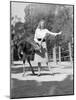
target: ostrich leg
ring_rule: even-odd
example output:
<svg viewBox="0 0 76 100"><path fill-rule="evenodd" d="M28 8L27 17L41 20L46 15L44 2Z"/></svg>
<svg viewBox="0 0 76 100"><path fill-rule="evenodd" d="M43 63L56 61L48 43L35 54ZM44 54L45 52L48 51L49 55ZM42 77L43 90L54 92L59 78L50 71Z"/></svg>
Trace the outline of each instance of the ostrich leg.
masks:
<svg viewBox="0 0 76 100"><path fill-rule="evenodd" d="M24 52L23 57L23 77L25 74L25 63L27 58Z"/></svg>
<svg viewBox="0 0 76 100"><path fill-rule="evenodd" d="M40 76L40 74L41 62L38 62L38 76Z"/></svg>
<svg viewBox="0 0 76 100"><path fill-rule="evenodd" d="M25 74L25 63L24 62L26 61L23 61L23 77Z"/></svg>
<svg viewBox="0 0 76 100"><path fill-rule="evenodd" d="M27 60L23 60L23 78L25 74L25 61Z"/></svg>
<svg viewBox="0 0 76 100"><path fill-rule="evenodd" d="M28 58L28 62L30 66L31 70L33 74L34 75L35 75L34 71L29 59Z"/></svg>

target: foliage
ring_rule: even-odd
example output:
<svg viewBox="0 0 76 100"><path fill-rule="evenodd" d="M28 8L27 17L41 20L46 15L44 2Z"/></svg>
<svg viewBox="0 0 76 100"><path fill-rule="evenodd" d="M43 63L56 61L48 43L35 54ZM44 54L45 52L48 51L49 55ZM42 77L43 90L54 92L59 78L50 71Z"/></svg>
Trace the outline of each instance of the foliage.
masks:
<svg viewBox="0 0 76 100"><path fill-rule="evenodd" d="M71 35L73 34L73 18L71 17L73 13L73 11L72 13L73 7L63 6L64 5L60 6L56 6L54 4L54 8L51 9L53 10L48 10L47 9L46 5L45 7L41 7L40 4L38 8L38 5L32 5L34 6L32 10L32 7L31 5L30 5L26 7L25 10L25 16L26 14L25 19L26 19L25 22L25 30L27 30L27 31L30 35L30 36L35 33L35 30L38 24L41 19L45 19L46 23L46 28L53 32L57 32L61 31L64 33L60 36L58 36L55 38L54 39L52 42L54 44L59 45L63 42L72 40L71 39ZM56 16L54 12L55 12L55 9L58 7L59 7L58 12L58 13ZM51 36L48 37L48 42L51 43ZM49 7L49 9L51 8L51 4ZM45 9L45 11L44 10L42 11L41 9ZM46 12L48 11L47 15L45 12ZM29 9L30 7L31 9Z"/></svg>
<svg viewBox="0 0 76 100"><path fill-rule="evenodd" d="M51 38L53 37L49 36L47 38L48 49L50 46L50 48L54 46L54 44L56 45L60 45L69 41L71 41L71 39L73 35L73 8L72 6L54 5L50 5L46 6L45 3L43 6L38 4L37 5L35 4L33 5L28 5L25 9L24 11L25 15L25 21L24 23L20 22L21 21L15 23L15 26L11 25L11 32L13 37L12 39L16 41L16 43L20 41L22 39L20 39L21 37L26 38L28 37L33 39L35 32L35 31L40 20L43 19L47 22L46 23L45 27L49 30L53 32L57 32L62 31L63 34L59 36ZM12 21L14 18L11 19L11 20ZM58 13L55 13L56 12Z"/></svg>

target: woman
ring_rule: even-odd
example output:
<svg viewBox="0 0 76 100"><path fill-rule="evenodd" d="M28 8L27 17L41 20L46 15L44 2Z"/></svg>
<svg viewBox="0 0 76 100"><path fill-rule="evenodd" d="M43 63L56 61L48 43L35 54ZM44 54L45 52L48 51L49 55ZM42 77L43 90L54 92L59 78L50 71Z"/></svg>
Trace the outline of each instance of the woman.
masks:
<svg viewBox="0 0 76 100"><path fill-rule="evenodd" d="M40 51L44 52L43 51L44 48L46 50L44 59L42 58L38 55L34 56L37 57L35 59L37 60L38 64L38 69L39 73L38 73L40 76L40 72L41 62L46 62L48 65L48 60L47 49L45 37L50 34L50 35L54 36L59 35L63 32L55 33L54 33L45 28L45 21L43 20L41 20L38 25L38 26L35 31L34 41L37 43L40 49Z"/></svg>
<svg viewBox="0 0 76 100"><path fill-rule="evenodd" d="M38 26L35 31L34 41L40 45L42 45L42 42L45 37L50 34L50 35L57 36L55 35L59 35L63 32L55 33L54 33L45 28L45 21L43 20L41 20L38 25Z"/></svg>

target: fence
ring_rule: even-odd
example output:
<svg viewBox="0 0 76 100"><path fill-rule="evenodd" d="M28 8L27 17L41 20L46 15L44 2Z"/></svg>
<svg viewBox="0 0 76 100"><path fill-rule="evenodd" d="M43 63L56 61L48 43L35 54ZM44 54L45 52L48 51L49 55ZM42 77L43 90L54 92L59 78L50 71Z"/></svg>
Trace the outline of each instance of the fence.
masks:
<svg viewBox="0 0 76 100"><path fill-rule="evenodd" d="M52 62L56 63L57 62L68 61L72 62L73 60L73 43L72 45L69 41L69 43L67 43L67 45L63 47L64 46L56 46L58 47L54 46L53 49L49 49L48 52L48 57L50 62Z"/></svg>
<svg viewBox="0 0 76 100"><path fill-rule="evenodd" d="M54 46L53 48L49 48L48 53L49 62L54 62L55 63L64 61L68 61L72 62L74 58L73 51L73 43L72 45L69 41L69 43L67 43L67 45L63 47L64 46ZM14 54L16 57L17 54L18 53ZM12 52L12 56L13 58L13 54ZM14 58L10 59L13 60L13 59ZM18 58L17 56L16 58ZM12 51L13 51L13 50L12 49Z"/></svg>

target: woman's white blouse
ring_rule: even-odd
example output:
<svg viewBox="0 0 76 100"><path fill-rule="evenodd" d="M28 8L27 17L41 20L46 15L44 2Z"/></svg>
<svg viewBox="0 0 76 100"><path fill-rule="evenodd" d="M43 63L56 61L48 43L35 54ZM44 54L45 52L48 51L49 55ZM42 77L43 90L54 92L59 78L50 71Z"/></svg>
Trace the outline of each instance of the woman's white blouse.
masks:
<svg viewBox="0 0 76 100"><path fill-rule="evenodd" d="M40 44L41 41L38 41L38 38L42 39L40 40L44 39L47 34L56 35L56 33L51 32L47 29L41 29L37 28L35 32L34 41Z"/></svg>

